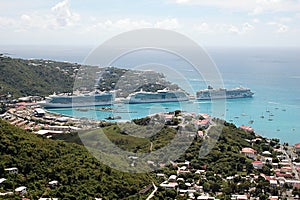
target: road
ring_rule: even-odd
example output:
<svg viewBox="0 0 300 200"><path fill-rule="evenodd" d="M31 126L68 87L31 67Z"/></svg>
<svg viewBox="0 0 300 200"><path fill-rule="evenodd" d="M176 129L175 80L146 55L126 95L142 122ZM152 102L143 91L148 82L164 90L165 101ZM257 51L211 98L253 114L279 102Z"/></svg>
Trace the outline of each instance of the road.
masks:
<svg viewBox="0 0 300 200"><path fill-rule="evenodd" d="M299 180L299 175L297 170L296 169L290 156L281 144L281 149L282 151L286 156L291 168L292 168L292 171L295 175L296 180ZM289 151L289 153L290 151L292 155L293 154L293 150L292 147L287 147Z"/></svg>
<svg viewBox="0 0 300 200"><path fill-rule="evenodd" d="M152 182L154 189L150 195L148 196L146 200L149 200L154 197L155 193L156 193L158 188L157 187L156 185Z"/></svg>

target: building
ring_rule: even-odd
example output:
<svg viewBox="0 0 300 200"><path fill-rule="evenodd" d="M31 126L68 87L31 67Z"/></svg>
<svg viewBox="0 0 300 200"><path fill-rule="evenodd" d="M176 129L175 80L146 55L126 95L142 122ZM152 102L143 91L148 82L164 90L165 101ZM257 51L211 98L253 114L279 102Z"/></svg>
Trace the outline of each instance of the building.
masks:
<svg viewBox="0 0 300 200"><path fill-rule="evenodd" d="M254 132L254 129L252 127L248 126L240 126L239 128L247 132L252 133Z"/></svg>
<svg viewBox="0 0 300 200"><path fill-rule="evenodd" d="M207 129L209 127L210 123L211 122L207 119L202 119L204 120L195 120L194 124L198 126L198 128Z"/></svg>
<svg viewBox="0 0 300 200"><path fill-rule="evenodd" d="M44 110L40 108L36 108L33 113L35 114L33 115L37 117L41 117L45 116L46 113L45 110Z"/></svg>
<svg viewBox="0 0 300 200"><path fill-rule="evenodd" d="M177 176L175 175L171 175L168 180L170 182L176 182Z"/></svg>
<svg viewBox="0 0 300 200"><path fill-rule="evenodd" d="M253 162L252 163L252 164L255 169L262 169L264 164L260 161L255 161Z"/></svg>
<svg viewBox="0 0 300 200"><path fill-rule="evenodd" d="M275 188L276 187L278 183L277 180L269 180L270 184L271 187Z"/></svg>
<svg viewBox="0 0 300 200"><path fill-rule="evenodd" d="M50 187L54 187L58 185L58 181L54 180L48 183Z"/></svg>
<svg viewBox="0 0 300 200"><path fill-rule="evenodd" d="M7 180L8 179L2 178L0 178L0 184Z"/></svg>
<svg viewBox="0 0 300 200"><path fill-rule="evenodd" d="M27 193L26 189L28 189L24 186L22 186L17 188L16 187L15 192L21 195L23 195Z"/></svg>
<svg viewBox="0 0 300 200"><path fill-rule="evenodd" d="M294 146L296 153L299 153L300 151L300 143L296 144Z"/></svg>
<svg viewBox="0 0 300 200"><path fill-rule="evenodd" d="M241 152L243 154L249 158L255 159L256 157L256 155L257 151L251 148L243 148Z"/></svg>
<svg viewBox="0 0 300 200"><path fill-rule="evenodd" d="M18 174L18 169L14 167L12 168L6 168L5 171L6 171L10 174Z"/></svg>
<svg viewBox="0 0 300 200"><path fill-rule="evenodd" d="M249 198L245 195L232 195L231 199L234 200L246 200Z"/></svg>

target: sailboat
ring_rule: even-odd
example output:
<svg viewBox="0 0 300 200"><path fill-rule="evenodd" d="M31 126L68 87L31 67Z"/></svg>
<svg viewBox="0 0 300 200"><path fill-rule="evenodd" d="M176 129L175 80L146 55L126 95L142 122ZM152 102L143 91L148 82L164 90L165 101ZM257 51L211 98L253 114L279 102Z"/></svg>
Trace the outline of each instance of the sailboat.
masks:
<svg viewBox="0 0 300 200"><path fill-rule="evenodd" d="M265 119L263 112L262 115L259 117L263 119L264 117Z"/></svg>

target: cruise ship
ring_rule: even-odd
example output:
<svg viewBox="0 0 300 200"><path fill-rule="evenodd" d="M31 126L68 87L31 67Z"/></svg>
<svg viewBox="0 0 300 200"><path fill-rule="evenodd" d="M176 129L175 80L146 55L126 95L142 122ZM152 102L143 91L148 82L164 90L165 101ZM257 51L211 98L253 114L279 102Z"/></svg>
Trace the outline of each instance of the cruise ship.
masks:
<svg viewBox="0 0 300 200"><path fill-rule="evenodd" d="M58 94L49 95L51 96L45 98L45 101L40 102L39 104L44 107L47 108L58 108L77 107L98 106L111 105L113 102L113 94L109 92L89 92L91 93L77 94Z"/></svg>
<svg viewBox="0 0 300 200"><path fill-rule="evenodd" d="M130 104L147 103L151 103L170 102L174 102L187 101L190 99L189 98L185 92L181 91L171 91L167 89L162 89L164 90L157 90L157 92L146 92L141 90L141 91L130 94L126 99L125 102Z"/></svg>
<svg viewBox="0 0 300 200"><path fill-rule="evenodd" d="M198 91L196 94L196 99L199 100L221 99L227 99L242 98L246 98L251 97L255 94L248 88L240 87L229 89L219 88L221 89L214 89L210 86L207 87L209 88L202 90Z"/></svg>

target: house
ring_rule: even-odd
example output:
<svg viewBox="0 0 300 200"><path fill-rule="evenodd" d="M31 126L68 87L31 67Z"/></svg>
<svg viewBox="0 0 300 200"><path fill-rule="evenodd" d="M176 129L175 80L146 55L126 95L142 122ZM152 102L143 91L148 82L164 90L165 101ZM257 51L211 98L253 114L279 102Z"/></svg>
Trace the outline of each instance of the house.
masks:
<svg viewBox="0 0 300 200"><path fill-rule="evenodd" d="M234 200L246 200L249 198L245 195L232 195L231 199Z"/></svg>
<svg viewBox="0 0 300 200"><path fill-rule="evenodd" d="M12 168L6 168L5 171L6 171L10 174L18 174L18 168L14 167Z"/></svg>
<svg viewBox="0 0 300 200"><path fill-rule="evenodd" d="M286 180L286 182L288 185L293 187L294 188L300 188L300 181L298 180Z"/></svg>
<svg viewBox="0 0 300 200"><path fill-rule="evenodd" d="M0 185L2 183L6 180L8 180L4 178L0 178Z"/></svg>
<svg viewBox="0 0 300 200"><path fill-rule="evenodd" d="M204 136L204 132L203 131L199 131L198 132L197 131L198 137L203 138Z"/></svg>
<svg viewBox="0 0 300 200"><path fill-rule="evenodd" d="M161 182L160 187L162 187L166 189L175 189L178 185L178 183L174 182L167 183L169 182L166 181L162 183Z"/></svg>
<svg viewBox="0 0 300 200"><path fill-rule="evenodd" d="M58 185L58 181L54 180L48 183L50 187L54 187Z"/></svg>
<svg viewBox="0 0 300 200"><path fill-rule="evenodd" d="M207 119L202 119L204 120L195 120L195 126L196 124L199 128L206 129L209 127L210 123L211 122Z"/></svg>
<svg viewBox="0 0 300 200"><path fill-rule="evenodd" d="M45 116L46 113L45 110L44 110L40 108L36 108L33 112L34 116L38 117L42 117Z"/></svg>
<svg viewBox="0 0 300 200"><path fill-rule="evenodd" d="M199 114L199 118L202 119L200 118L205 119L209 119L210 117L210 115L205 113L201 114Z"/></svg>
<svg viewBox="0 0 300 200"><path fill-rule="evenodd" d="M21 195L23 195L27 193L26 189L28 189L24 186L22 186L17 188L16 187L15 192Z"/></svg>
<svg viewBox="0 0 300 200"><path fill-rule="evenodd" d="M164 116L165 122L171 122L174 116L175 115L169 114L165 114Z"/></svg>
<svg viewBox="0 0 300 200"><path fill-rule="evenodd" d="M262 155L268 156L272 155L272 153L268 151L265 151L261 153L264 154Z"/></svg>
<svg viewBox="0 0 300 200"><path fill-rule="evenodd" d="M300 151L300 143L296 144L294 146L296 153L299 153Z"/></svg>
<svg viewBox="0 0 300 200"><path fill-rule="evenodd" d="M241 152L243 154L249 158L255 159L257 151L251 148L243 148Z"/></svg>
<svg viewBox="0 0 300 200"><path fill-rule="evenodd" d="M248 126L240 126L239 128L247 132L252 133L254 132L254 129L252 127Z"/></svg>
<svg viewBox="0 0 300 200"><path fill-rule="evenodd" d="M206 196L199 196L198 195L197 200L215 200L215 198L214 197Z"/></svg>
<svg viewBox="0 0 300 200"><path fill-rule="evenodd" d="M255 169L262 169L262 168L264 164L260 161L256 161L252 162L252 164Z"/></svg>
<svg viewBox="0 0 300 200"><path fill-rule="evenodd" d="M277 186L277 180L269 180L270 184L271 187L276 188Z"/></svg>
<svg viewBox="0 0 300 200"><path fill-rule="evenodd" d="M171 175L168 180L170 182L176 182L177 176L175 175Z"/></svg>

